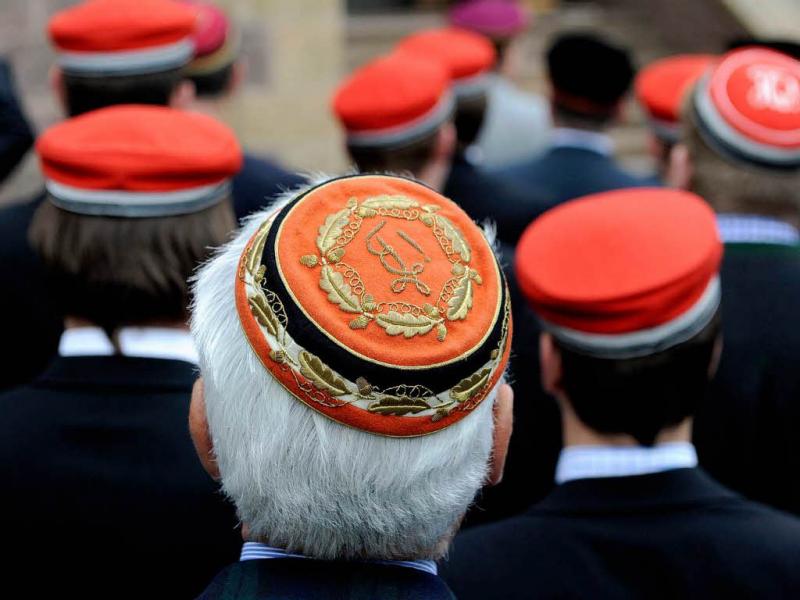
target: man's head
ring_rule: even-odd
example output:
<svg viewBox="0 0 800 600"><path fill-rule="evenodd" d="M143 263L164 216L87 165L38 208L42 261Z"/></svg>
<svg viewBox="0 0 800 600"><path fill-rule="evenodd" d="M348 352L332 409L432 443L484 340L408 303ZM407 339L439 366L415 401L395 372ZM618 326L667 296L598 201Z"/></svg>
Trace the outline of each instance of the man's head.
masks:
<svg viewBox="0 0 800 600"><path fill-rule="evenodd" d="M450 28L442 28L421 32L404 38L397 46L397 52L414 55L424 60L437 62L443 66L449 74L456 104L455 125L459 151L463 151L475 142L482 126L487 106L487 91L490 73L495 65L496 57L495 49L489 39L479 34L462 29Z"/></svg>
<svg viewBox="0 0 800 600"><path fill-rule="evenodd" d="M507 75L513 75L514 70L513 50L514 42L527 28L530 22L530 13L518 2L514 0L473 0L454 4L448 14L448 19L451 26L475 32L490 39L495 48L497 58L495 65L495 69Z"/></svg>
<svg viewBox="0 0 800 600"><path fill-rule="evenodd" d="M187 280L196 266L206 258L210 248L224 243L235 226L229 198L228 180L238 169L242 158L235 136L224 126L208 118L161 107L123 106L102 109L64 122L46 131L36 143L49 196L35 214L30 231L30 240L45 262L52 291L65 315L88 321L111 331L125 325L186 322L189 293Z"/></svg>
<svg viewBox="0 0 800 600"><path fill-rule="evenodd" d="M193 400L191 426L200 457L236 505L250 538L322 559L411 559L440 557L481 484L499 480L510 429L511 389L500 383L510 348L510 310L503 275L484 235L457 206L423 185L396 177L369 175L335 179L290 194L276 206L252 217L238 236L198 273L191 326L199 350L202 377Z"/></svg>
<svg viewBox="0 0 800 600"><path fill-rule="evenodd" d="M573 128L600 129L606 127L619 117L625 97L630 87L634 74L634 68L628 52L592 34L582 33L560 34L547 51L547 67L551 88L554 117L559 124Z"/></svg>
<svg viewBox="0 0 800 600"><path fill-rule="evenodd" d="M713 213L702 199L687 192L648 188L600 193L570 202L545 214L527 229L518 247L516 264L520 286L544 324L540 355L544 387L560 399L568 428L570 418L597 435L614 436L651 446L662 432L687 422L695 412L715 367L719 333L719 291L718 270L722 252Z"/></svg>
<svg viewBox="0 0 800 600"><path fill-rule="evenodd" d="M685 105L683 114L684 132L683 144L678 145L673 152L670 177L672 184L701 194L719 212L737 212L772 216L796 222L800 221L800 82L800 61L769 50L751 48L728 53L697 83Z"/></svg>
<svg viewBox="0 0 800 600"><path fill-rule="evenodd" d="M681 138L681 113L685 96L700 76L711 67L715 59L713 55L695 54L686 54L667 57L656 61L641 69L635 78L635 90L637 99L647 115L650 128L649 149L658 167L659 174L665 175L669 168L671 150Z"/></svg>
<svg viewBox="0 0 800 600"><path fill-rule="evenodd" d="M194 96L191 82L184 81L183 68L191 59L193 52L192 36L195 25L195 13L191 8L173 0L91 0L58 12L49 22L48 33L57 54L57 63L51 74L51 86L69 115L73 116L103 107L120 104L149 104L185 108Z"/></svg>
<svg viewBox="0 0 800 600"><path fill-rule="evenodd" d="M230 97L239 87L243 79L243 65L239 62L240 40L239 32L235 30L225 12L217 6L205 0L182 0L196 11L197 23L193 38L195 50L194 58L186 68L185 75L193 82L198 99L220 99Z"/></svg>
<svg viewBox="0 0 800 600"><path fill-rule="evenodd" d="M337 90L332 102L332 109L345 131L347 151L360 172L384 172L407 173L437 189L443 186L451 163L455 142L452 124L453 103L448 73L441 65L409 55L393 54L370 61L346 79Z"/></svg>

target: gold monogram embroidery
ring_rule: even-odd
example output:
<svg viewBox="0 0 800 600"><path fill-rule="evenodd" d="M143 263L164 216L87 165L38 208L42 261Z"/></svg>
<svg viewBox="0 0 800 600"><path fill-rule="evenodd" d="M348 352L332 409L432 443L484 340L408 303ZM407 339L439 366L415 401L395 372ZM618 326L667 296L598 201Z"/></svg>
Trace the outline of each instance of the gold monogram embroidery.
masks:
<svg viewBox="0 0 800 600"><path fill-rule="evenodd" d="M326 216L318 231L316 245L319 253L300 256L299 261L308 268L320 268L319 287L327 294L328 300L344 312L356 315L348 324L353 329L365 329L373 321L391 336L401 335L407 338L426 335L435 329L437 339L443 343L447 334L447 323L466 319L473 305L474 285L482 285L481 275L469 266L472 256L472 250L467 240L453 222L438 213L439 207L435 205L420 205L417 201L398 195L380 195L366 198L361 202L351 197L344 208ZM434 293L422 277L426 264L432 260L419 243L403 230L397 229L397 236L421 256L421 260L408 264L399 251L380 234L389 219L421 222L430 230L451 266L451 277L443 285L435 301L420 305L391 298L377 301L367 288L355 267L345 262L347 246L361 229L364 221L381 217L367 234L365 241L368 252L379 259L384 269L395 277L389 290L397 294L403 293L410 284L423 296L430 297Z"/></svg>

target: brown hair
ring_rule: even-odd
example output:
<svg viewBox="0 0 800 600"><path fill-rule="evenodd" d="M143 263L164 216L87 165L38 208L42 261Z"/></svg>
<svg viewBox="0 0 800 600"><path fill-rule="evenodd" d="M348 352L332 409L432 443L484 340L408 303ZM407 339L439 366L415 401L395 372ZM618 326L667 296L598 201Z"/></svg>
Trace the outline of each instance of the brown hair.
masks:
<svg viewBox="0 0 800 600"><path fill-rule="evenodd" d="M714 150L703 138L690 113L689 117L683 119L684 133L683 140L688 150L692 168L690 189L705 199L719 212L745 212L782 217L800 217L800 170L786 173L765 168L729 158Z"/></svg>
<svg viewBox="0 0 800 600"><path fill-rule="evenodd" d="M360 172L393 172L398 173L409 172L416 177L432 158L437 142L440 129L432 133L402 146L381 148L377 147L365 147L348 145L348 152Z"/></svg>
<svg viewBox="0 0 800 600"><path fill-rule="evenodd" d="M182 321L186 319L189 300L188 279L197 265L207 258L211 248L223 244L237 225L229 199L193 214L153 218L132 219L81 215L66 211L46 201L37 209L29 231L31 244L44 260L52 292L64 314L85 319L110 331L122 326L162 321Z"/></svg>
<svg viewBox="0 0 800 600"><path fill-rule="evenodd" d="M93 77L84 77L64 72L63 81L67 110L71 117L104 107L122 104L141 104L167 106L175 89L184 78L183 69L173 69L168 71L139 75Z"/></svg>

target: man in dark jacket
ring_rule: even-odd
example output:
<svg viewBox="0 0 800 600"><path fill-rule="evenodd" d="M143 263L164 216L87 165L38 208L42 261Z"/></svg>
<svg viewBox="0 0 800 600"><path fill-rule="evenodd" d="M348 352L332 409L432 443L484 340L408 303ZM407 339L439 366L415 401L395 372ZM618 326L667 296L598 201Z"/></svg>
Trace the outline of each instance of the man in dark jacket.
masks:
<svg viewBox="0 0 800 600"><path fill-rule="evenodd" d="M187 329L188 277L212 247L225 241L235 223L229 200L229 181L241 162L240 150L232 132L210 118L161 107L125 106L102 109L61 123L44 133L37 144L48 193L33 217L31 239L44 264L44 282L54 303L67 315L57 357L34 383L0 395L0 467L5 493L1 527L13 552L6 554L6 586L12 597L66 596L88 598L194 597L215 571L234 557L241 543L232 507L219 496L211 479L197 466L186 423L197 356ZM66 544L42 578L38 557L43 545Z"/></svg>
<svg viewBox="0 0 800 600"><path fill-rule="evenodd" d="M15 88L10 65L4 58L0 58L0 185L4 181L25 156L32 145L34 140L34 134L22 109Z"/></svg>
<svg viewBox="0 0 800 600"><path fill-rule="evenodd" d="M722 253L713 213L699 197L682 191L652 190L611 192L590 196L546 213L525 232L519 246L517 268L521 289L542 319L545 331L540 340L542 381L561 405L564 445L556 471L556 490L521 516L466 531L456 538L444 576L459 598L642 598L795 597L800 591L797 557L800 550L800 520L747 500L718 484L697 467L697 455L690 441L692 421L717 362L720 348L719 285L718 270Z"/></svg>

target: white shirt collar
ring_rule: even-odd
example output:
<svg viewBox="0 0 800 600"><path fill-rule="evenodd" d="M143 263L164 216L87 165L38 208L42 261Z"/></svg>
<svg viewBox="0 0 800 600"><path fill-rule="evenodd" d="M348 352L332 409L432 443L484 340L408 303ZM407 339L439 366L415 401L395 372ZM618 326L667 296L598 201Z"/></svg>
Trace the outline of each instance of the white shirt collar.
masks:
<svg viewBox="0 0 800 600"><path fill-rule="evenodd" d="M652 474L676 469L697 467L698 461L694 446L688 442L669 442L652 447L634 446L568 446L561 451L556 469L555 480L557 484L579 479L618 477Z"/></svg>
<svg viewBox="0 0 800 600"><path fill-rule="evenodd" d="M254 542L245 542L242 548L240 557L240 561L288 558L308 558L300 554L290 553L281 549L272 547L262 543ZM436 563L431 560L398 561L390 560L372 560L367 562L414 569L434 575L438 575L438 569Z"/></svg>
<svg viewBox="0 0 800 600"><path fill-rule="evenodd" d="M121 328L118 332L119 353L115 348L103 330L98 327L80 327L64 330L59 343L59 355L66 357L87 356L109 356L117 354L130 357L180 360L194 364L198 364L198 355L189 331L175 328L151 327L131 327Z"/></svg>
<svg viewBox="0 0 800 600"><path fill-rule="evenodd" d="M784 245L795 245L800 244L800 232L792 225L777 219L758 215L730 213L717 214L717 220L720 236L724 243L760 243Z"/></svg>
<svg viewBox="0 0 800 600"><path fill-rule="evenodd" d="M587 150L606 156L611 156L614 151L614 144L612 139L608 135L597 132L570 128L555 128L551 134L551 146L563 148L575 148Z"/></svg>

